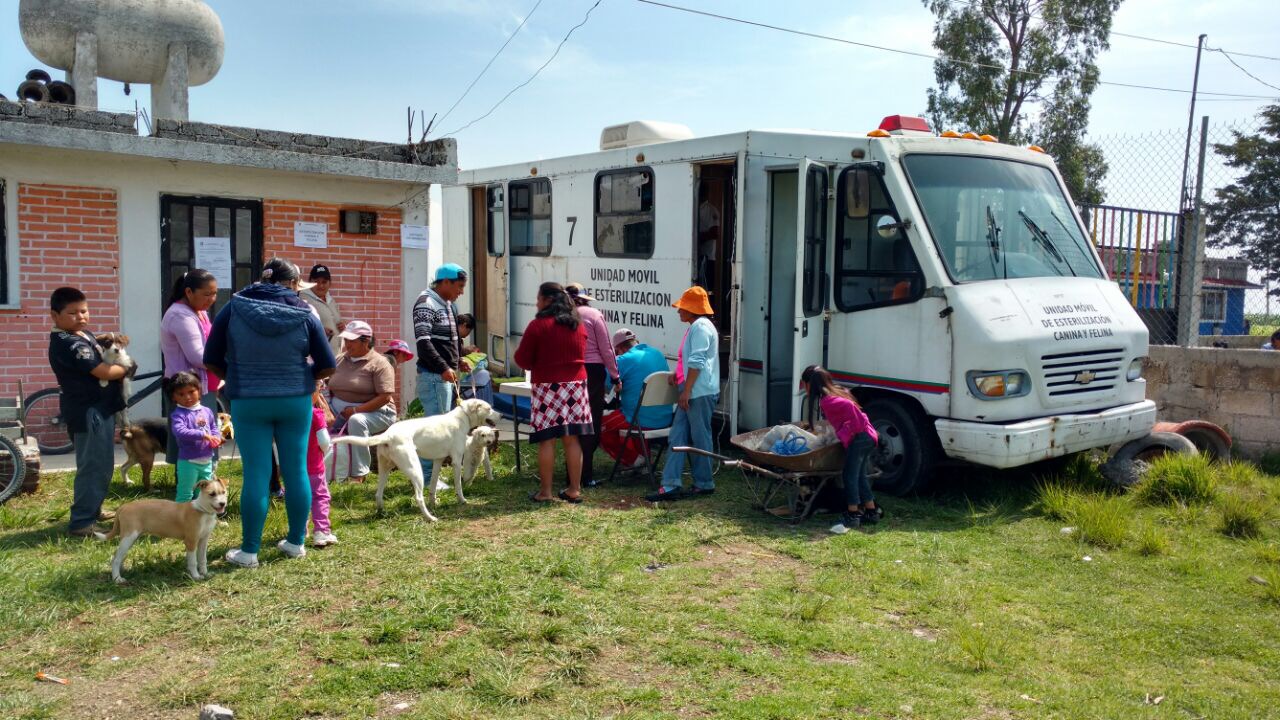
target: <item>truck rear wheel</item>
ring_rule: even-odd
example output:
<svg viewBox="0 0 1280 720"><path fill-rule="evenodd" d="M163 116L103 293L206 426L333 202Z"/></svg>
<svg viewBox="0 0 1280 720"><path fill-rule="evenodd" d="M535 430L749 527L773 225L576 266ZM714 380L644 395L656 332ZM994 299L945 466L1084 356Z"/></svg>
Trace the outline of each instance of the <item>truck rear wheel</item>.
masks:
<svg viewBox="0 0 1280 720"><path fill-rule="evenodd" d="M894 399L883 398L869 401L864 408L879 437L879 444L872 456L873 471L880 473L872 479L876 489L895 495L904 495L923 489L932 474L938 455L933 433L926 420L919 412Z"/></svg>

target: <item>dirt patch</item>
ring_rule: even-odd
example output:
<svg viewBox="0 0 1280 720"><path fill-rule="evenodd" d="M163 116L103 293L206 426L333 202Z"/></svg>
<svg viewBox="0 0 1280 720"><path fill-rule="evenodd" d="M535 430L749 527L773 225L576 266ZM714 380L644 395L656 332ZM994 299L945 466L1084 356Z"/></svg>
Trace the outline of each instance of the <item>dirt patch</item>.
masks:
<svg viewBox="0 0 1280 720"><path fill-rule="evenodd" d="M811 660L816 663L828 664L851 665L857 665L861 664L861 660L857 656L841 653L826 651L821 651L810 655Z"/></svg>
<svg viewBox="0 0 1280 720"><path fill-rule="evenodd" d="M624 511L646 508L654 504L647 501L641 496L624 496L599 504L593 504L595 507L607 510Z"/></svg>
<svg viewBox="0 0 1280 720"><path fill-rule="evenodd" d="M417 705L420 698L417 694L409 693L383 693L377 697L378 713L373 717L382 718L394 718L409 712Z"/></svg>

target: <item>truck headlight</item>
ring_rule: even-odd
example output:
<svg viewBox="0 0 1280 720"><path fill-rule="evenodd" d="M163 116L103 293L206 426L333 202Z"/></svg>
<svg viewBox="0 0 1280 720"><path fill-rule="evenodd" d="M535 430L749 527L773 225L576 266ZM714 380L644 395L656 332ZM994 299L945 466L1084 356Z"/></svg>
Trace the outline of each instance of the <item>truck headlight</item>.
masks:
<svg viewBox="0 0 1280 720"><path fill-rule="evenodd" d="M1130 364L1126 374L1126 379L1129 381L1135 381L1141 378L1144 367L1145 357L1137 357Z"/></svg>
<svg viewBox="0 0 1280 720"><path fill-rule="evenodd" d="M997 399L1027 395L1030 391L1030 378L1028 372L1021 370L1007 370L1005 371L969 371L966 376L969 389L978 399Z"/></svg>

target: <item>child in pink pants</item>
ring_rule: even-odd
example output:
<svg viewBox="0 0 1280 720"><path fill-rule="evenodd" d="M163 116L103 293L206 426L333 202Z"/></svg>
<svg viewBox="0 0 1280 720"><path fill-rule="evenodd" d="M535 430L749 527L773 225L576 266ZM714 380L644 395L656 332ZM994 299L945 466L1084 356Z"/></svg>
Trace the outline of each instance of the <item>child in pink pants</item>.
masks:
<svg viewBox="0 0 1280 720"><path fill-rule="evenodd" d="M321 392L319 382L312 398L313 402L312 422L308 439L307 470L311 486L312 505L311 510L313 530L312 541L314 547L320 548L338 543L338 537L332 533L329 520L330 494L327 485L325 457L330 445L330 440L327 428L333 420L333 416Z"/></svg>

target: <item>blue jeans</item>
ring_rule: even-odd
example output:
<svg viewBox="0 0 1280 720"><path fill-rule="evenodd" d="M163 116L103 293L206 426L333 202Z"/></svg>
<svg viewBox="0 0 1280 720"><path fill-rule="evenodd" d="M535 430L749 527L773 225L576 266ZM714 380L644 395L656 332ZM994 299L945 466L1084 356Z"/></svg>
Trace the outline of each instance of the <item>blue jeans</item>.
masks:
<svg viewBox="0 0 1280 720"><path fill-rule="evenodd" d="M423 409L423 416L427 417L444 414L450 411L452 407L454 385L443 380L440 374L428 372L419 368L417 378L417 394ZM433 461L425 459L420 459L424 482L429 482L433 469Z"/></svg>
<svg viewBox="0 0 1280 720"><path fill-rule="evenodd" d="M76 472L73 483L73 501L70 511L69 529L74 531L91 525L97 521L107 494L114 469L114 439L115 421L114 416L105 416L92 407L86 410L86 431L72 434L73 445L76 459Z"/></svg>
<svg viewBox="0 0 1280 720"><path fill-rule="evenodd" d="M255 554L259 551L263 530L269 507L269 482L271 473L273 440L278 453L280 475L285 491L285 503L288 520L288 541L296 546L304 544L311 505L311 485L306 470L307 447L312 415L311 395L285 397L231 399L231 411L242 458L243 480L241 495L242 551Z"/></svg>
<svg viewBox="0 0 1280 720"><path fill-rule="evenodd" d="M690 399L687 411L677 405L668 440L671 447L688 446L714 453L711 419L718 400L718 395L707 395ZM662 484L664 490L669 491L681 488L685 461L685 453L670 453L663 469ZM712 459L706 456L694 454L691 461L694 487L705 490L714 489L714 481L712 477Z"/></svg>
<svg viewBox="0 0 1280 720"><path fill-rule="evenodd" d="M842 472L842 478L847 507L856 507L874 501L867 471L868 459L875 446L869 434L860 433L850 440L846 450L846 457Z"/></svg>

